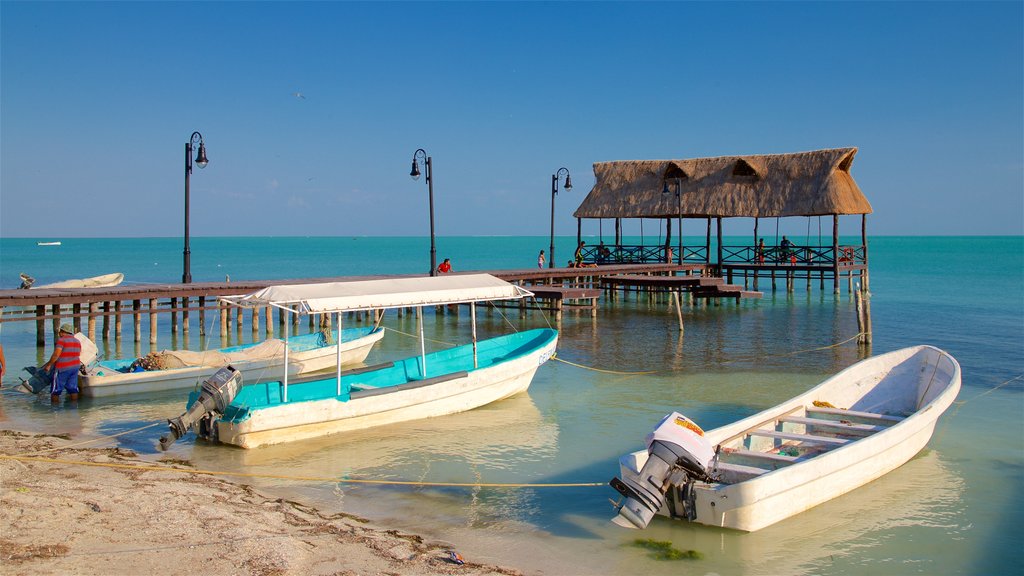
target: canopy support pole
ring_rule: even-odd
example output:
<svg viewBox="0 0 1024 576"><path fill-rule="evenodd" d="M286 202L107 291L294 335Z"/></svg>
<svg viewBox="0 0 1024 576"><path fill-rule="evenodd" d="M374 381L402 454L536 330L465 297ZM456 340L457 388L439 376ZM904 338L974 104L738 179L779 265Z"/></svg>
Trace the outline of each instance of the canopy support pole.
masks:
<svg viewBox="0 0 1024 576"><path fill-rule="evenodd" d="M337 352L336 358L337 358L336 366L337 390L337 395L340 396L342 392L342 352L341 348L342 326L342 315L340 311L336 312L336 316L338 331L338 336L336 340Z"/></svg>
<svg viewBox="0 0 1024 576"><path fill-rule="evenodd" d="M425 343L423 320L423 311L422 306L417 306L417 320L420 339L421 355L421 368L422 378L426 379Z"/></svg>
<svg viewBox="0 0 1024 576"><path fill-rule="evenodd" d="M471 324L472 335L473 355L474 369L478 368L477 343L476 307L476 302L470 302Z"/></svg>
<svg viewBox="0 0 1024 576"><path fill-rule="evenodd" d="M290 330L285 330L285 336L284 341L285 345L284 354L283 376L282 380L283 386L283 402L288 403L288 379L289 357L289 347L288 343Z"/></svg>

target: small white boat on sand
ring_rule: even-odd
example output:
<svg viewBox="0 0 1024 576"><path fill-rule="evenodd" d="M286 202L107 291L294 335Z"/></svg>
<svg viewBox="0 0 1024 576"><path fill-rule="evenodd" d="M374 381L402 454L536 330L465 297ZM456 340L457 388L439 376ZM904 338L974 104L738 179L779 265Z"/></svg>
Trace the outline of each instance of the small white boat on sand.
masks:
<svg viewBox="0 0 1024 576"><path fill-rule="evenodd" d="M901 466L923 449L930 439L938 419L953 402L961 386L960 366L952 356L932 346L916 346L883 354L854 364L803 394L738 422L705 432L679 412L665 417L648 437L648 449L627 454L619 459L621 477L610 482L625 498L614 521L621 526L645 528L655 513L708 525L747 531L758 530L860 487Z"/></svg>
<svg viewBox="0 0 1024 576"><path fill-rule="evenodd" d="M224 368L204 383L202 391L191 395L186 413L169 421L170 434L160 440L164 450L193 426L201 437L246 448L295 441L381 425L464 412L526 391L538 367L554 355L558 333L548 328L509 334L476 342L475 302L521 298L531 293L485 273L269 287L247 296L221 298L235 306L275 306L289 311L322 314L351 311L462 304L470 304L473 339L471 343L426 354L423 335L422 310L418 310L421 355L344 372L339 365L333 375L322 377L267 379L239 386L231 367Z"/></svg>
<svg viewBox="0 0 1024 576"><path fill-rule="evenodd" d="M87 366L86 374L80 378L81 393L87 397L93 397L194 388L223 365L229 364L242 373L243 380L254 380L281 373L285 364L285 346L288 350L287 364L289 376L298 376L330 368L340 359L343 366L358 364L364 361L372 348L384 335L384 328L367 327L342 329L340 348L338 344L338 331L334 331L329 338L321 331L290 338L287 343L279 339L269 339L262 342L206 351L164 350L141 359L126 359L101 361ZM146 364L156 364L155 369L144 369Z"/></svg>
<svg viewBox="0 0 1024 576"><path fill-rule="evenodd" d="M113 273L89 278L79 279L73 279L42 285L34 285L34 278L23 273L20 276L22 280L21 288L39 289L60 288L92 288L116 286L122 283L124 277L123 273Z"/></svg>

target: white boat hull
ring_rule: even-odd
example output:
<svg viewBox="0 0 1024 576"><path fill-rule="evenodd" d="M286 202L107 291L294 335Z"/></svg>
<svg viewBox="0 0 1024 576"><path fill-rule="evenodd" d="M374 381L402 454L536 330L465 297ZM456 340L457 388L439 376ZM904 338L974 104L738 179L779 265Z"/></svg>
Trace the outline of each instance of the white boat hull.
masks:
<svg viewBox="0 0 1024 576"><path fill-rule="evenodd" d="M107 372L102 375L81 376L79 382L82 395L86 397L103 397L127 394L160 392L195 388L220 367L211 365L129 373ZM313 350L289 353L288 377L303 375L335 367L338 359L337 346L327 346ZM270 359L265 359L232 363L233 367L242 372L243 381L277 377L283 374L283 356ZM384 336L384 330L378 330L362 338L342 342L341 359L342 366L363 363L372 348Z"/></svg>
<svg viewBox="0 0 1024 576"><path fill-rule="evenodd" d="M758 530L842 495L878 478L906 463L927 445L939 417L952 403L960 388L960 368L954 359L940 350L925 345L896 351L863 361L835 375L808 392L777 406L732 424L709 431L704 435L713 446L737 446L736 437L752 430L775 430L777 418L787 415L801 417L816 400L865 412L902 412L910 414L884 429L813 456L736 483L693 483L696 523L745 531ZM647 451L638 451L620 458L620 473L636 479L648 456ZM671 515L667 503L658 514Z"/></svg>
<svg viewBox="0 0 1024 576"><path fill-rule="evenodd" d="M527 390L538 367L554 354L557 339L552 339L548 344L518 358L469 372L463 377L409 389L392 391L365 397L356 397L344 402L335 398L286 404L269 409L255 410L247 420L236 423L217 422L218 437L220 442L247 448L301 440L382 425L463 412L509 397Z"/></svg>

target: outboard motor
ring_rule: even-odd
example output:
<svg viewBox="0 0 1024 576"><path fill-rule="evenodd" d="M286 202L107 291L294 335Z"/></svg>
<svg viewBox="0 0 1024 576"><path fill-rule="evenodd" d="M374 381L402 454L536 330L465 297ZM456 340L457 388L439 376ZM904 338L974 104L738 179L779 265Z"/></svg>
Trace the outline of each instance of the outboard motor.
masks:
<svg viewBox="0 0 1024 576"><path fill-rule="evenodd" d="M168 420L169 434L160 438L158 447L162 450L167 450L174 442L197 424L206 419L212 420L220 417L237 394L242 385L242 373L232 366L228 365L221 368L203 383L198 398L181 416Z"/></svg>
<svg viewBox="0 0 1024 576"><path fill-rule="evenodd" d="M708 471L716 452L704 437L701 428L678 412L673 412L661 420L646 440L649 456L637 478L625 477L623 481L616 477L609 483L625 497L625 501L618 510L619 514L613 521L618 525L630 528L646 528L653 517L665 503L665 494L673 483L686 483L694 480L711 481Z"/></svg>

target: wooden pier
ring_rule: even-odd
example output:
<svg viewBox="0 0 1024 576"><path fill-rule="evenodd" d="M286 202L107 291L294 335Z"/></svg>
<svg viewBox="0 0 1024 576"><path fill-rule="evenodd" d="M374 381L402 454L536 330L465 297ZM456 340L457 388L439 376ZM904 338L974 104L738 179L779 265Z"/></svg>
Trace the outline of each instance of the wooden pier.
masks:
<svg viewBox="0 0 1024 576"><path fill-rule="evenodd" d="M124 321L128 318L132 325L132 336L135 342L143 342L143 319L148 320L148 339L151 346L156 344L161 315L169 315L170 333L188 335L192 328L192 320L197 318L199 335L206 336L208 314L215 314L224 339L232 332L240 332L246 322L254 335L262 330L269 334L274 333L274 319L270 308L249 311L222 303L217 297L250 293L272 285L363 280L393 277L413 277L419 275L391 275L387 276L363 276L255 281L166 284L67 289L0 290L0 322L34 321L36 326L36 342L39 347L46 345L46 333L56 334L58 326L66 321L95 341L97 336L120 340L125 330ZM551 312L559 320L565 309L585 310L596 316L598 299L602 293L601 279L613 275L672 275L690 268L674 264L655 263L574 268L530 269L494 271L487 272L509 282L521 285L534 292L534 300L540 301L539 309ZM299 323L298 317L278 310L277 323L281 332L290 315L293 326ZM328 319L309 317L310 329Z"/></svg>

